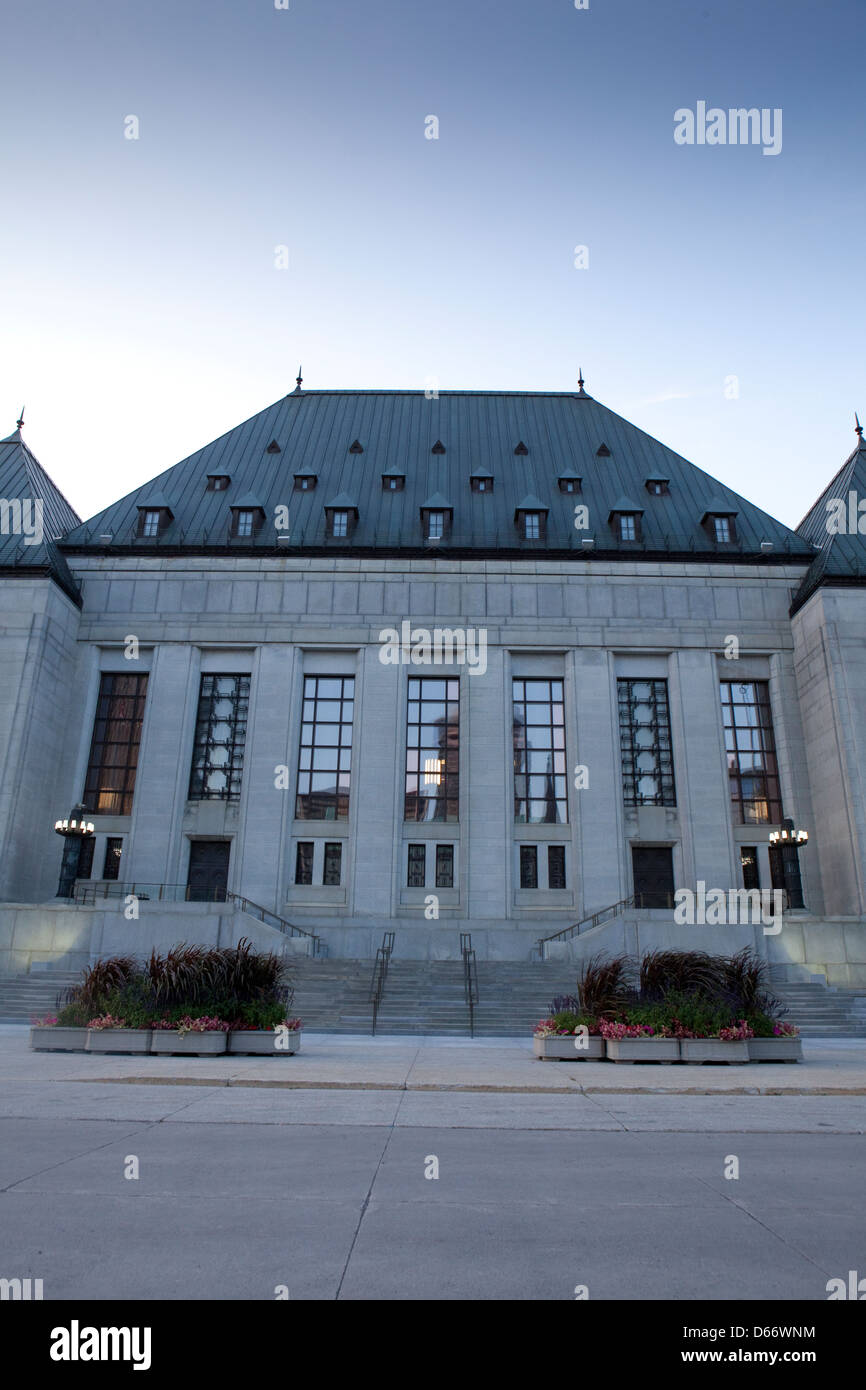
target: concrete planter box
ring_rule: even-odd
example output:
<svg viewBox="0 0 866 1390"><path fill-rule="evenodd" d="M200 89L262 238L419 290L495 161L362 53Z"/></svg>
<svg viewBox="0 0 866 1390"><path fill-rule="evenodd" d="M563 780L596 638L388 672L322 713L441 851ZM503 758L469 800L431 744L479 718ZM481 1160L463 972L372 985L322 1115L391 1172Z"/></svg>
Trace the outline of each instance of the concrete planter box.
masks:
<svg viewBox="0 0 866 1390"><path fill-rule="evenodd" d="M745 1063L749 1061L749 1040L735 1041L727 1041L711 1038L703 1039L681 1039L682 1060L691 1064L714 1063Z"/></svg>
<svg viewBox="0 0 866 1390"><path fill-rule="evenodd" d="M234 1054L272 1055L278 1057L290 1055L298 1051L300 1047L301 1030L289 1030L281 1040L281 1045L276 1047L277 1035L272 1030L243 1030L231 1031L228 1035L228 1052Z"/></svg>
<svg viewBox="0 0 866 1390"><path fill-rule="evenodd" d="M606 1040L606 1051L608 1059L615 1062L643 1062L672 1063L680 1060L680 1043L677 1038L627 1038Z"/></svg>
<svg viewBox="0 0 866 1390"><path fill-rule="evenodd" d="M187 1032L181 1038L176 1030L154 1030L152 1034L151 1053L212 1056L226 1053L227 1033L223 1031L195 1032Z"/></svg>
<svg viewBox="0 0 866 1390"><path fill-rule="evenodd" d="M151 1049L151 1029L87 1029L86 1051L93 1053L132 1053L139 1054L148 1053Z"/></svg>
<svg viewBox="0 0 866 1390"><path fill-rule="evenodd" d="M785 1062L802 1062L802 1044L800 1036L795 1037L779 1037L755 1038L748 1041L749 1060L754 1061L766 1062L770 1061Z"/></svg>
<svg viewBox="0 0 866 1390"><path fill-rule="evenodd" d="M30 1033L30 1045L33 1050L85 1051L86 1046L88 1029L76 1027L54 1027L32 1026Z"/></svg>
<svg viewBox="0 0 866 1390"><path fill-rule="evenodd" d="M533 1051L535 1056L543 1060L565 1060L570 1061L603 1060L605 1056L604 1038L592 1036L585 1039L586 1046L579 1048L575 1047L576 1036L563 1035L547 1037L533 1036Z"/></svg>

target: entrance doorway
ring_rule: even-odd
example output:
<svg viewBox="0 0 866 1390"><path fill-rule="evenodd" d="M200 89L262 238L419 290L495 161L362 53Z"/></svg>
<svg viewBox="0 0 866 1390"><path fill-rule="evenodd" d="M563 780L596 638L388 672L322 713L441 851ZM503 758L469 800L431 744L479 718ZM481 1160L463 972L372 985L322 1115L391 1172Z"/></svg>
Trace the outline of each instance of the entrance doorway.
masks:
<svg viewBox="0 0 866 1390"><path fill-rule="evenodd" d="M190 847L190 855L188 875L188 899L192 901L225 901L229 867L230 841L192 840Z"/></svg>
<svg viewBox="0 0 866 1390"><path fill-rule="evenodd" d="M673 907L674 881L671 847L643 846L632 846L634 892L637 907L648 908L664 908Z"/></svg>

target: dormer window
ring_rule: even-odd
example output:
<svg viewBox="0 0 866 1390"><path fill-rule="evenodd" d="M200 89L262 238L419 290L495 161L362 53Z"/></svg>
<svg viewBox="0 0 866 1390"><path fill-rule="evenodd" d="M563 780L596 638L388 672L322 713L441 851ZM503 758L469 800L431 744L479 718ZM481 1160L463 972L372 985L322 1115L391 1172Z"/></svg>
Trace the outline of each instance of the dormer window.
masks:
<svg viewBox="0 0 866 1390"><path fill-rule="evenodd" d="M425 500L420 509L422 532L425 539L435 543L449 537L453 515L453 509L449 500L439 493L435 493Z"/></svg>
<svg viewBox="0 0 866 1390"><path fill-rule="evenodd" d="M670 480L660 475L652 475L646 479L646 488L650 495L657 496L662 496L668 494L670 490L669 484Z"/></svg>
<svg viewBox="0 0 866 1390"><path fill-rule="evenodd" d="M470 476L470 486L473 493L490 493L493 491L494 481L493 475L484 473L477 473Z"/></svg>
<svg viewBox="0 0 866 1390"><path fill-rule="evenodd" d="M251 499L243 499L242 503L231 508L231 518L230 537L244 539L250 539L257 535L264 521L264 509Z"/></svg>
<svg viewBox="0 0 866 1390"><path fill-rule="evenodd" d="M326 534L335 539L347 539L351 536L358 518L358 510L355 501L345 493L342 493L325 506L326 528Z"/></svg>
<svg viewBox="0 0 866 1390"><path fill-rule="evenodd" d="M558 483L560 492L567 494L575 494L581 492L582 479L576 475L570 474L565 474L559 476Z"/></svg>
<svg viewBox="0 0 866 1390"><path fill-rule="evenodd" d="M532 541L540 541L546 538L547 516L548 510L540 499L532 495L528 495L518 504L514 514L514 522L522 539Z"/></svg>
<svg viewBox="0 0 866 1390"><path fill-rule="evenodd" d="M405 475L394 472L390 472L382 475L382 490L396 492L404 490L405 484Z"/></svg>
<svg viewBox="0 0 866 1390"><path fill-rule="evenodd" d="M633 543L642 541L642 519L643 509L635 504L631 499L624 495L616 501L609 514L609 520L617 540L626 543Z"/></svg>
<svg viewBox="0 0 866 1390"><path fill-rule="evenodd" d="M281 449L276 440L273 438L267 447L266 453L271 454L277 454L281 452Z"/></svg>
<svg viewBox="0 0 866 1390"><path fill-rule="evenodd" d="M226 490L230 483L230 475L214 474L212 475L207 475L207 486L206 490L215 492Z"/></svg>
<svg viewBox="0 0 866 1390"><path fill-rule="evenodd" d="M716 496L711 501L702 517L702 525L712 541L717 545L729 545L737 541L736 520L736 512L725 499Z"/></svg>
<svg viewBox="0 0 866 1390"><path fill-rule="evenodd" d="M296 474L294 477L294 491L311 491L315 489L317 482L317 476L314 474Z"/></svg>
<svg viewBox="0 0 866 1390"><path fill-rule="evenodd" d="M166 529L173 518L173 514L167 501L162 494L157 494L145 503L138 506L138 519L137 536L144 539L158 539Z"/></svg>

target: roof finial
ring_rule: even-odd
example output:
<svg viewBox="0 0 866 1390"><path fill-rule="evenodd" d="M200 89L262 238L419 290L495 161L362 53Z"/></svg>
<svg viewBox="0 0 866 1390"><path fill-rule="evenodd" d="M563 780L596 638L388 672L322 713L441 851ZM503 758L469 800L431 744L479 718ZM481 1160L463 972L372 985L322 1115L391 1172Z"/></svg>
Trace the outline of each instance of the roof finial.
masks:
<svg viewBox="0 0 866 1390"><path fill-rule="evenodd" d="M297 389L300 391L302 387L302 366L299 366L299 370L298 375L296 379Z"/></svg>
<svg viewBox="0 0 866 1390"><path fill-rule="evenodd" d="M579 379L578 384L580 393L583 393L584 389L584 380L582 374L582 367L579 367Z"/></svg>
<svg viewBox="0 0 866 1390"><path fill-rule="evenodd" d="M859 420L858 414L855 411L855 420L856 424L855 428L855 432L862 441L863 428ZM23 416L23 409L22 414Z"/></svg>
<svg viewBox="0 0 866 1390"><path fill-rule="evenodd" d="M22 406L19 418L16 423L18 430L22 429L24 422L24 413L26 407Z"/></svg>

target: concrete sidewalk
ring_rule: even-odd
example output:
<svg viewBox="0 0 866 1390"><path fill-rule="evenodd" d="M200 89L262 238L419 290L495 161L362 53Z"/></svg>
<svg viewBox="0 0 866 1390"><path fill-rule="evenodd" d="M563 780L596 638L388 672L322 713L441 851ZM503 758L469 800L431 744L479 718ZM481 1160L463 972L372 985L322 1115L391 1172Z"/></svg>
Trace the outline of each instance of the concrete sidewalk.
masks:
<svg viewBox="0 0 866 1390"><path fill-rule="evenodd" d="M5 1276L44 1279L45 1299L271 1299L285 1287L293 1300L573 1300L579 1285L595 1299L827 1299L828 1280L862 1268L864 1229L860 1191L866 1141L866 1044L808 1042L804 1065L697 1067L536 1062L527 1042L306 1036L296 1057L196 1059L33 1053L22 1027L0 1031L0 1212Z"/></svg>
<svg viewBox="0 0 866 1390"><path fill-rule="evenodd" d="M188 1086L373 1091L613 1094L866 1096L866 1040L805 1040L803 1063L700 1066L590 1062L542 1062L533 1057L530 1040L374 1037L303 1034L301 1051L294 1056L193 1058L32 1052L29 1047L29 1027L6 1025L0 1027L0 1081L41 1083L72 1082Z"/></svg>

